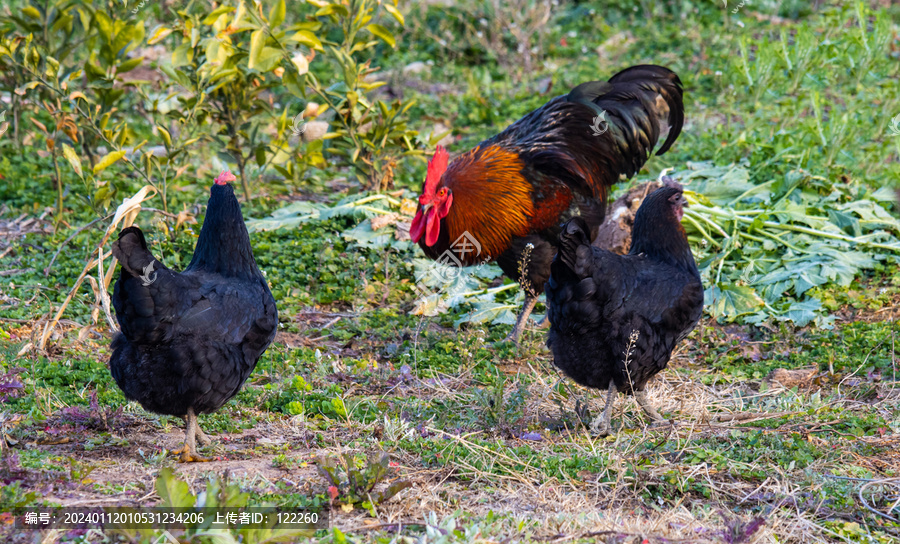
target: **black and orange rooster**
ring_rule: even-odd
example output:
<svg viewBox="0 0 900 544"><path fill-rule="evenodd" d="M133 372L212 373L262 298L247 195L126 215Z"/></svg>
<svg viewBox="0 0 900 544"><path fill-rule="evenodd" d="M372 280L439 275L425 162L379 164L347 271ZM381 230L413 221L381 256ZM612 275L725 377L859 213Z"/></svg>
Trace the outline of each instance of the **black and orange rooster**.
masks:
<svg viewBox="0 0 900 544"><path fill-rule="evenodd" d="M645 386L649 379L665 368L676 345L695 327L702 313L704 294L700 276L681 222L685 202L682 187L669 178L666 185L647 196L636 213L632 235L632 245L627 255L620 255L591 246L587 223L577 216L566 223L560 235L558 253L551 267L551 274L546 290L550 330L547 343L553 354L555 365L580 385L608 390L606 409L591 423L591 430L602 436L610 433L610 412L618 390L633 395L654 424L663 420L646 398Z"/></svg>
<svg viewBox="0 0 900 544"><path fill-rule="evenodd" d="M495 260L506 275L521 283L527 298L514 328L506 340L517 342L549 276L562 220L579 214L586 220L592 238L603 221L608 189L622 177L636 174L651 155L665 124L669 127L668 136L657 154L665 153L679 135L683 124L683 86L675 73L661 66L639 65L621 71L606 82L588 82L575 87L568 95L557 97L448 164L448 152L440 146L429 163L424 188L409 232L413 241L418 242L428 257L464 267Z"/></svg>
<svg viewBox="0 0 900 544"><path fill-rule="evenodd" d="M197 415L215 411L237 394L262 354L274 339L278 322L276 305L266 281L256 264L239 203L229 182L236 178L224 171L213 184L206 214L190 265L180 273L166 267L149 251L142 231L136 227L124 228L111 250L123 267L115 286L112 300L121 330L113 339L110 363L111 374L127 399L136 401L151 412L183 417L186 423L185 446L180 450L182 462L207 460L197 454L196 441L206 444L210 441L198 424Z"/></svg>

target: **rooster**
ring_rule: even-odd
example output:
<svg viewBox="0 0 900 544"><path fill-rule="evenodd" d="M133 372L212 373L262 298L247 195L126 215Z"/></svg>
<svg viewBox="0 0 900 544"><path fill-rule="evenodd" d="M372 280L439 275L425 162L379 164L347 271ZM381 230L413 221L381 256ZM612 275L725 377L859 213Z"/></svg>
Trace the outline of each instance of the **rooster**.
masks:
<svg viewBox="0 0 900 544"><path fill-rule="evenodd" d="M517 281L525 289L526 299L515 326L506 339L517 343L528 318L548 278L562 221L579 213L586 221L589 234L593 237L603 221L608 189L623 176L634 176L648 160L666 124L670 130L657 155L667 151L679 135L683 122L683 86L675 73L661 66L639 65L621 71L606 82L597 81L584 83L533 111L497 135L449 162L448 152L440 146L428 164L426 178L416 214L410 228L410 236L430 258L463 267L495 260L506 275Z"/></svg>
<svg viewBox="0 0 900 544"><path fill-rule="evenodd" d="M181 274L166 267L149 252L142 230L136 227L124 228L111 250L123 267L115 286L112 300L121 330L111 344L110 371L127 399L136 401L151 412L183 417L186 424L185 446L178 451L181 462L206 461L196 451L196 441L206 444L210 440L199 427L196 415L216 411L237 393L274 337L278 321L276 305L265 279L256 264L238 201L229 182L236 178L227 171L215 179L203 225L190 264Z"/></svg>
<svg viewBox="0 0 900 544"><path fill-rule="evenodd" d="M551 274L546 290L550 330L547 343L553 354L555 365L580 385L600 389L609 389L605 409L591 424L591 431L602 436L609 434L611 409L618 391L632 394L653 423L661 423L663 419L648 401L644 388L647 381L666 367L674 348L697 324L703 309L703 285L682 225L683 209L686 203L681 186L668 177L666 185L648 195L636 213L629 253L623 256L590 245L588 224L577 216L566 223L560 236L558 253L551 267Z"/></svg>

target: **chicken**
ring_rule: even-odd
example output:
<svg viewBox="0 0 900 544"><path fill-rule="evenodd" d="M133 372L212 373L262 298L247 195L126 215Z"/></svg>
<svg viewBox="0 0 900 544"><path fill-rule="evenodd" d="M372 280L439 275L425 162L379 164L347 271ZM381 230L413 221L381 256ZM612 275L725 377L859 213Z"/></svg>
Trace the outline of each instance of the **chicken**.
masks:
<svg viewBox="0 0 900 544"><path fill-rule="evenodd" d="M588 224L577 216L565 224L560 235L558 254L552 264L546 291L550 328L547 343L552 352L555 365L578 384L597 389L608 389L605 410L591 423L591 430L602 436L610 433L610 412L618 391L633 395L652 422L660 423L664 421L646 398L645 386L650 379L665 368L676 345L692 331L701 316L703 305L703 285L682 225L683 209L686 203L681 186L668 178L665 186L648 195L637 211L632 234L632 245L627 255L619 255L590 245Z"/></svg>
<svg viewBox="0 0 900 544"><path fill-rule="evenodd" d="M205 219L190 263L181 274L168 268L149 252L143 233L138 227L124 228L111 250L122 266L112 299L121 332L112 340L110 365L111 374L126 397L152 412L183 417L186 424L185 446L178 451L181 462L206 461L197 453L196 440L206 445L210 440L198 426L197 415L216 411L236 395L275 336L278 321L275 301L263 276L256 264L238 201L229 182L236 178L224 171L213 184Z"/></svg>
<svg viewBox="0 0 900 544"><path fill-rule="evenodd" d="M562 221L579 213L585 219L592 236L603 221L608 188L621 178L636 174L648 159L666 125L669 134L657 154L666 152L681 132L683 121L682 83L674 72L660 66L640 65L619 72L607 82L593 81L576 86L568 95L559 96L450 163L446 149L439 147L428 165L425 183L410 231L411 239L418 243L428 257L451 265L466 266L496 261L506 275L519 282L526 292L526 302L508 339L517 342L549 275Z"/></svg>

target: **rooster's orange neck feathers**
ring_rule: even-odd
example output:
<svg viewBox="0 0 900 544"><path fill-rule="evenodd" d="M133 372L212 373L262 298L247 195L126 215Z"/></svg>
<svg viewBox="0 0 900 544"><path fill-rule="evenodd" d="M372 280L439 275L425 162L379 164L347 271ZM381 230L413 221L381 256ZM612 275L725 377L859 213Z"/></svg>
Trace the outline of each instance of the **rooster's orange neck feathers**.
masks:
<svg viewBox="0 0 900 544"><path fill-rule="evenodd" d="M483 147L479 146L459 157L447 167L446 151L441 147L429 163L425 189L420 197L420 206L410 230L412 241L419 241L424 234L426 252L438 255L449 249L455 240L467 233L481 244L481 254L468 253L459 257L463 265L471 265L496 258L507 249L513 238L524 236L536 229L548 228L570 204L572 193L562 185L560 190L536 205L533 185L522 175L523 163L518 155L499 146L490 145ZM452 201L452 207L439 200L444 189ZM443 228L447 236L441 236Z"/></svg>

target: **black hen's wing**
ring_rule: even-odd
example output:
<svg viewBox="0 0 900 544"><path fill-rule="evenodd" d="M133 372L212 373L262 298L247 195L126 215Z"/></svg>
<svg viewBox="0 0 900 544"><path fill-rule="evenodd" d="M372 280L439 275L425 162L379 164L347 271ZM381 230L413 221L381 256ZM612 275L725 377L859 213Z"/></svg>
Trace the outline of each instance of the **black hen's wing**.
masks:
<svg viewBox="0 0 900 544"><path fill-rule="evenodd" d="M173 328L174 339L169 348L173 365L177 365L176 373L185 390L195 394L194 407L201 411L212 411L237 393L263 352L274 339L277 325L277 313L273 297L262 279L255 281L225 279L220 276L203 274L199 279L200 285L187 294L193 298L193 304L174 321Z"/></svg>
<svg viewBox="0 0 900 544"><path fill-rule="evenodd" d="M524 117L483 145L497 145L516 151L529 167L533 183L540 184L544 178L561 181L584 197L605 203L608 188L619 180L621 175L629 177L637 173L649 157L658 140L664 124L669 126L668 137L657 153L664 153L679 135L683 124L683 88L678 76L670 70L659 66L641 65L622 70L607 82L596 81L579 85L566 96L560 96ZM598 115L604 115L606 122L594 123Z"/></svg>
<svg viewBox="0 0 900 544"><path fill-rule="evenodd" d="M274 337L277 324L277 314L273 297L263 279L254 281L229 279L216 275L186 273L185 276L194 276L199 285L188 293L193 303L173 321L173 335L185 338L207 339L227 345L240 345L249 358L257 358Z"/></svg>

